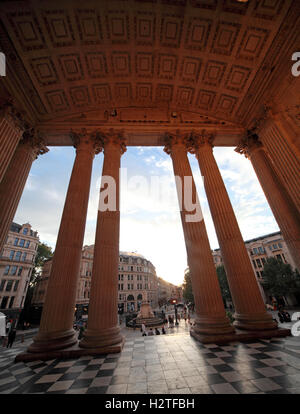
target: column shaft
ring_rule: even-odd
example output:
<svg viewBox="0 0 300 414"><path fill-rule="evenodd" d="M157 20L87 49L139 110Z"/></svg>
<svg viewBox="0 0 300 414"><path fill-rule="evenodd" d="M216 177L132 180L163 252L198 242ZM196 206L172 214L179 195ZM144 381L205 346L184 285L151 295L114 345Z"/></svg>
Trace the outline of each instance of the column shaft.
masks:
<svg viewBox="0 0 300 414"><path fill-rule="evenodd" d="M269 158L261 146L250 151L250 159L259 181L261 185L275 218L282 233L284 239L295 263L296 267L300 270L300 216L298 211L290 200L290 198L275 172L269 159Z"/></svg>
<svg viewBox="0 0 300 414"><path fill-rule="evenodd" d="M33 342L28 349L29 352L42 352L65 348L77 342L77 335L73 328L76 299L76 294L79 276L82 249L88 204L93 160L95 152L94 144L90 138L81 137L79 144L77 146L76 155L70 180L66 198L53 260L39 331Z"/></svg>
<svg viewBox="0 0 300 414"><path fill-rule="evenodd" d="M258 330L273 329L277 326L273 321L271 315L266 312L264 303L254 274L251 265L235 215L222 178L212 152L212 146L205 140L200 144L196 145L196 153L202 175L204 179L204 184L209 205L221 251L225 267L233 301L235 306L235 326L242 329L253 330Z"/></svg>
<svg viewBox="0 0 300 414"><path fill-rule="evenodd" d="M27 180L31 167L33 161L36 157L36 151L29 141L21 141L19 144L11 160L4 176L0 184L0 252L1 252L6 240L7 235L15 214Z"/></svg>
<svg viewBox="0 0 300 414"><path fill-rule="evenodd" d="M120 222L119 199L119 182L121 149L119 141L109 137L108 141L104 144L104 157L100 195L100 205L104 205L105 199L110 200L115 197L116 201L113 208L109 208L105 211L99 208L98 212L91 283L88 320L88 326L79 347L99 350L103 349L103 351L109 347L120 347L123 343L123 338L120 332L118 320L118 308L117 304L118 298L118 274L119 252L119 234ZM107 180L107 176L115 185L110 186L111 182ZM108 190L108 199L107 194L106 190Z"/></svg>
<svg viewBox="0 0 300 414"><path fill-rule="evenodd" d="M272 119L268 119L259 134L260 139L269 154L274 169L281 180L296 207L300 213L300 161L296 153L292 150L290 145Z"/></svg>
<svg viewBox="0 0 300 414"><path fill-rule="evenodd" d="M174 143L171 147L170 153L172 160L175 177L180 177L181 186L177 184L178 199L183 201L181 208L181 218L185 240L189 267L191 275L193 291L195 303L196 319L193 331L201 336L212 335L216 337L228 334L232 334L234 330L226 316L220 288L215 268L204 221L202 214L199 220L192 222L187 220L187 215L192 213L186 209L186 202L184 189L187 177L189 178L192 185L191 190L189 195L192 196L193 203L197 203L198 207L195 211L201 210L191 170L187 156L185 145Z"/></svg>
<svg viewBox="0 0 300 414"><path fill-rule="evenodd" d="M21 127L21 123L16 121L10 113L8 108L4 108L0 116L0 184L8 167L10 162L19 142L24 130L25 129Z"/></svg>

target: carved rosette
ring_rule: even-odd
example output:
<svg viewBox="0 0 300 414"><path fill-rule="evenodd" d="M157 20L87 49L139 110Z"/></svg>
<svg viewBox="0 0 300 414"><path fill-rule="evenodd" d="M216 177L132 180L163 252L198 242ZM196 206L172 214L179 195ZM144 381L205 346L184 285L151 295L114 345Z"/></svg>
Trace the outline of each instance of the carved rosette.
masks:
<svg viewBox="0 0 300 414"><path fill-rule="evenodd" d="M20 143L28 148L32 151L32 155L33 159L37 159L39 155L42 155L48 152L49 150L46 146L44 140L38 131L34 128L30 128L25 131L21 140Z"/></svg>
<svg viewBox="0 0 300 414"><path fill-rule="evenodd" d="M245 156L246 158L250 158L253 151L264 148L262 144L259 140L259 138L257 134L256 133L256 129L251 129L253 130L248 130L247 133L246 137L241 140L236 148L235 147L235 152L236 152Z"/></svg>

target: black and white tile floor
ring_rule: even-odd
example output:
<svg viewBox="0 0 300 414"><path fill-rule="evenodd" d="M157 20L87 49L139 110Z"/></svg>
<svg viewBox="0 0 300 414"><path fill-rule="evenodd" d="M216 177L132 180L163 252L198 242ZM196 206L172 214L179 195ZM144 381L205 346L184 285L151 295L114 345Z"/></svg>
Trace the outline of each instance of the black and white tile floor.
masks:
<svg viewBox="0 0 300 414"><path fill-rule="evenodd" d="M292 337L285 339L260 340L243 343L234 343L224 346L198 344L187 332L174 334L146 337L128 337L122 353L106 355L102 357L85 356L78 359L67 360L37 361L26 363L13 363L15 356L31 343L16 344L12 349L0 348L0 394L191 394L238 394L261 393L300 394L300 338Z"/></svg>

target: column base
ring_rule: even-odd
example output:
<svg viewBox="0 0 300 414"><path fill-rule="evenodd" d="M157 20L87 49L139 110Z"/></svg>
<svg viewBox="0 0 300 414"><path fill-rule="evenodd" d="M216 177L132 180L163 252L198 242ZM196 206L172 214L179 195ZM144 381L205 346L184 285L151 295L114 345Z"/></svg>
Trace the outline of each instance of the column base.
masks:
<svg viewBox="0 0 300 414"><path fill-rule="evenodd" d="M15 357L15 362L28 362L38 360L46 361L56 359L72 359L77 358L88 355L95 356L107 354L120 353L123 348L125 340L124 341L124 337L122 342L116 345L107 346L102 348L86 349L80 348L78 343L68 348L46 352L34 353L30 352L26 352L19 354Z"/></svg>
<svg viewBox="0 0 300 414"><path fill-rule="evenodd" d="M124 337L120 334L120 329L118 326L116 327L100 330L90 329L88 328L84 333L84 337L79 343L79 347L92 350L100 350L105 349L112 346L121 346L124 342Z"/></svg>
<svg viewBox="0 0 300 414"><path fill-rule="evenodd" d="M195 332L191 329L189 334L199 342L205 344L209 344L224 345L233 342L245 342L254 339L267 339L277 337L284 337L292 335L290 329L283 329L279 328L274 330L260 331L242 331L237 329L234 334L216 335L202 335Z"/></svg>
<svg viewBox="0 0 300 414"><path fill-rule="evenodd" d="M48 332L40 332L33 338L33 342L28 348L27 352L32 353L40 353L49 352L62 349L67 348L72 346L78 342L78 335L74 329L66 331Z"/></svg>
<svg viewBox="0 0 300 414"><path fill-rule="evenodd" d="M235 328L241 330L254 331L258 331L273 330L278 328L278 324L277 321L273 320L272 315L266 312L265 313L255 314L241 314L235 313L233 316L235 320L233 324Z"/></svg>
<svg viewBox="0 0 300 414"><path fill-rule="evenodd" d="M208 336L212 335L214 337L220 335L227 335L227 334L231 335L235 332L234 328L230 323L229 319L227 317L215 318L210 317L196 316L194 323L193 330L196 335L200 335Z"/></svg>

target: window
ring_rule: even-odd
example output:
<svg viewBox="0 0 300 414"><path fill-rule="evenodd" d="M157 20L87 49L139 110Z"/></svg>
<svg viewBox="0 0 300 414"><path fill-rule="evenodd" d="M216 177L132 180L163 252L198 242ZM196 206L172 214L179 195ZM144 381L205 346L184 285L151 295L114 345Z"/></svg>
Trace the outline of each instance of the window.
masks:
<svg viewBox="0 0 300 414"><path fill-rule="evenodd" d="M252 262L254 266L254 268L258 268L257 267L256 263L253 259Z"/></svg>
<svg viewBox="0 0 300 414"><path fill-rule="evenodd" d="M281 249L282 248L282 244L280 243L278 243L278 245Z"/></svg>
<svg viewBox="0 0 300 414"><path fill-rule="evenodd" d="M22 252L21 251L17 251L16 254L15 260L18 261L20 261Z"/></svg>
<svg viewBox="0 0 300 414"><path fill-rule="evenodd" d="M266 262L265 258L261 258L262 263L265 264Z"/></svg>
<svg viewBox="0 0 300 414"><path fill-rule="evenodd" d="M23 234L26 235L28 234L28 228L24 228L23 230Z"/></svg>
<svg viewBox="0 0 300 414"><path fill-rule="evenodd" d="M258 254L258 252L257 248L254 248L253 250L254 254Z"/></svg>
<svg viewBox="0 0 300 414"><path fill-rule="evenodd" d="M27 241L25 246L27 249L30 245L30 241Z"/></svg>
<svg viewBox="0 0 300 414"><path fill-rule="evenodd" d="M264 249L261 247L258 248L258 249L260 253L264 253Z"/></svg>
<svg viewBox="0 0 300 414"><path fill-rule="evenodd" d="M277 244L273 244L273 248L276 249L278 248Z"/></svg>
<svg viewBox="0 0 300 414"><path fill-rule="evenodd" d="M23 268L24 267L19 267L18 274L18 276L21 276Z"/></svg>
<svg viewBox="0 0 300 414"><path fill-rule="evenodd" d="M133 266L130 266L131 269L129 270L133 271Z"/></svg>
<svg viewBox="0 0 300 414"><path fill-rule="evenodd" d="M25 243L25 239L21 239L19 243L19 246L23 247Z"/></svg>
<svg viewBox="0 0 300 414"><path fill-rule="evenodd" d="M1 304L1 307L0 308L4 309L6 308L9 297L8 296L4 296L6 297L3 297Z"/></svg>
<svg viewBox="0 0 300 414"><path fill-rule="evenodd" d="M12 275L16 275L17 270L17 266L12 266L11 271L10 275L11 274Z"/></svg>
<svg viewBox="0 0 300 414"><path fill-rule="evenodd" d="M11 291L12 286L13 282L13 280L8 280L6 285L6 289L4 290L8 291Z"/></svg>
<svg viewBox="0 0 300 414"><path fill-rule="evenodd" d="M128 290L130 290L130 286L132 285L128 284Z"/></svg>
<svg viewBox="0 0 300 414"><path fill-rule="evenodd" d="M260 259L258 259L256 260L258 267L262 267L262 265Z"/></svg>
<svg viewBox="0 0 300 414"><path fill-rule="evenodd" d="M3 291L4 289L4 285L5 287L6 280L2 280L0 286L0 291Z"/></svg>
<svg viewBox="0 0 300 414"><path fill-rule="evenodd" d="M13 260L14 255L15 251L11 250L10 253L10 257L9 255L10 260Z"/></svg>
<svg viewBox="0 0 300 414"><path fill-rule="evenodd" d="M23 253L22 257L22 261L25 261L26 259L27 253Z"/></svg>
<svg viewBox="0 0 300 414"><path fill-rule="evenodd" d="M15 298L13 295L10 299L10 300L8 308L11 308L13 304Z"/></svg>
<svg viewBox="0 0 300 414"><path fill-rule="evenodd" d="M18 244L19 238L15 238L14 245L15 246L19 245Z"/></svg>
<svg viewBox="0 0 300 414"><path fill-rule="evenodd" d="M9 272L10 267L8 264L5 268L4 273L4 275L7 275Z"/></svg>
<svg viewBox="0 0 300 414"><path fill-rule="evenodd" d="M16 282L15 280L14 289L12 290L17 291L19 283L19 280L17 280Z"/></svg>

